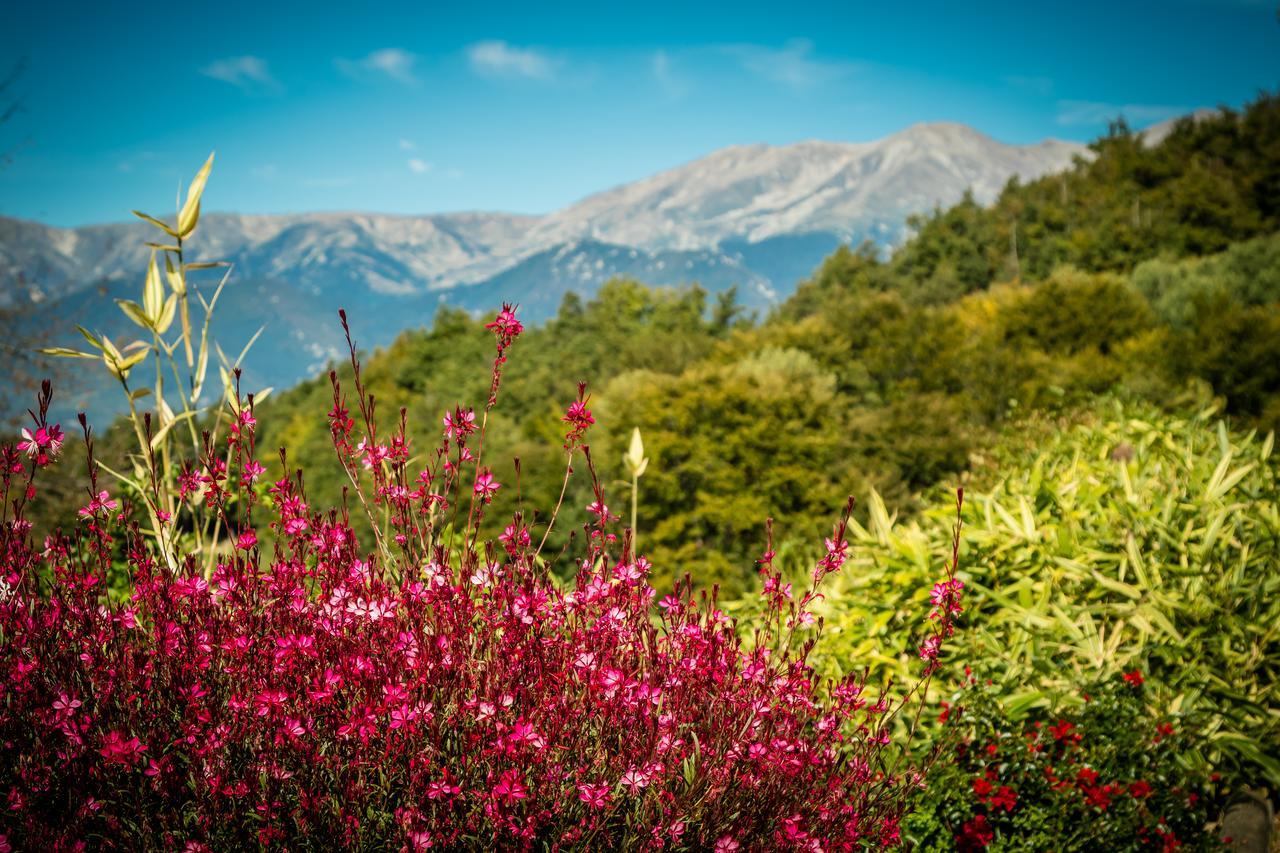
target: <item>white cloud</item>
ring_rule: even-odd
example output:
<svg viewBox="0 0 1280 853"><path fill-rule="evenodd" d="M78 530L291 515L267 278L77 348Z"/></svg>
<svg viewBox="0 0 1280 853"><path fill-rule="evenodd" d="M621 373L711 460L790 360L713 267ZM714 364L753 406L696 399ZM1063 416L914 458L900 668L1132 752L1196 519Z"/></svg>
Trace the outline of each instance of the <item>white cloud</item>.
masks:
<svg viewBox="0 0 1280 853"><path fill-rule="evenodd" d="M1119 104L1106 102L1071 100L1061 100L1057 102L1058 112L1056 120L1059 125L1097 125L1122 117L1132 124L1141 125L1160 121L1186 113L1190 111L1186 106L1142 104Z"/></svg>
<svg viewBox="0 0 1280 853"><path fill-rule="evenodd" d="M487 40L472 44L467 50L468 59L473 70L486 75L515 76L544 80L552 78L555 73L556 63L545 54L532 48L515 46L501 40Z"/></svg>
<svg viewBox="0 0 1280 853"><path fill-rule="evenodd" d="M335 60L335 64L344 74L357 79L367 79L380 76L385 76L402 83L412 85L418 82L414 69L419 57L415 54L399 48L383 48L372 52L360 59L353 59L340 58Z"/></svg>
<svg viewBox="0 0 1280 853"><path fill-rule="evenodd" d="M673 99L681 97L686 93L687 87L685 81L674 72L670 55L666 50L658 49L652 57L652 72L655 80Z"/></svg>
<svg viewBox="0 0 1280 853"><path fill-rule="evenodd" d="M797 90L805 89L850 75L857 68L853 63L820 59L814 56L812 43L804 39L792 39L781 48L748 44L730 45L724 48L731 56L736 58L743 68L761 77Z"/></svg>
<svg viewBox="0 0 1280 853"><path fill-rule="evenodd" d="M402 138L398 142L399 148L403 151L412 151L416 149L416 144L410 140Z"/></svg>
<svg viewBox="0 0 1280 853"><path fill-rule="evenodd" d="M409 170L415 174L423 174L431 169L431 164L419 158L410 158L407 162Z"/></svg>
<svg viewBox="0 0 1280 853"><path fill-rule="evenodd" d="M216 60L200 69L200 73L211 78L233 85L250 94L280 94L284 88L272 75L265 60L259 57L246 55Z"/></svg>

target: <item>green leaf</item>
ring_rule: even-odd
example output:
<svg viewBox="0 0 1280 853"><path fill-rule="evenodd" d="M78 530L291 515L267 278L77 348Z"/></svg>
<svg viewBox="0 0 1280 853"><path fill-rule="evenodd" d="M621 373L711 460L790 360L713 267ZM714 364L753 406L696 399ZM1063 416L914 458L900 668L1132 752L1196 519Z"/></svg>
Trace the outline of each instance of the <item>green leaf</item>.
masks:
<svg viewBox="0 0 1280 853"><path fill-rule="evenodd" d="M214 154L211 153L189 187L186 200L178 217L178 229L179 235L185 238L194 231L199 217L201 197L214 161Z"/></svg>
<svg viewBox="0 0 1280 853"><path fill-rule="evenodd" d="M99 338L80 325L76 325L77 331L94 347L100 351L104 351L103 345Z"/></svg>
<svg viewBox="0 0 1280 853"><path fill-rule="evenodd" d="M173 263L167 255L165 259L166 269L166 276L171 290L180 296L185 293L186 287L185 276L175 269Z"/></svg>
<svg viewBox="0 0 1280 853"><path fill-rule="evenodd" d="M188 208L185 207L179 221L180 225L180 237L187 238L193 232L198 221L200 210L200 204L198 201L188 214Z"/></svg>
<svg viewBox="0 0 1280 853"><path fill-rule="evenodd" d="M159 315L156 321L155 326L156 331L160 334L164 334L170 326L175 316L178 296L176 294L170 293L165 299Z"/></svg>
<svg viewBox="0 0 1280 853"><path fill-rule="evenodd" d="M63 347L40 348L39 352L46 355L61 357L69 357L94 359L99 357L91 353L87 353Z"/></svg>
<svg viewBox="0 0 1280 853"><path fill-rule="evenodd" d="M158 447L175 424L190 418L197 413L194 411L185 411L168 421L161 426L151 438L150 445L153 450Z"/></svg>
<svg viewBox="0 0 1280 853"><path fill-rule="evenodd" d="M178 236L177 232L160 220L156 218L137 210L132 210L133 215L145 221L162 230L171 236L176 237Z"/></svg>
<svg viewBox="0 0 1280 853"><path fill-rule="evenodd" d="M145 280L143 304L146 317L153 321L158 318L162 306L164 295L164 286L159 273L155 252L153 251L149 262Z"/></svg>
<svg viewBox="0 0 1280 853"><path fill-rule="evenodd" d="M122 372L127 372L146 358L148 351L140 351L126 357L121 358L118 363L119 367Z"/></svg>
<svg viewBox="0 0 1280 853"><path fill-rule="evenodd" d="M144 309L136 303L130 300L122 299L115 299L116 303L128 318L141 327L149 330L153 328L152 323Z"/></svg>
<svg viewBox="0 0 1280 853"><path fill-rule="evenodd" d="M102 349L104 354L113 358L118 362L122 357L121 353L108 337L104 335L100 340Z"/></svg>

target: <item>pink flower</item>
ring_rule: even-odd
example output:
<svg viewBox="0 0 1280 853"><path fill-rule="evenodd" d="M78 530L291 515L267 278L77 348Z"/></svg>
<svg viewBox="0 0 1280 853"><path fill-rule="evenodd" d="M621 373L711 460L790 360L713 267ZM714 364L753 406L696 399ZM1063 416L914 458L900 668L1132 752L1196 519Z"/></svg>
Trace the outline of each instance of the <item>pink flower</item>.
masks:
<svg viewBox="0 0 1280 853"><path fill-rule="evenodd" d="M99 511L104 510L113 510L117 509L119 505L117 501L111 499L108 492L103 490L90 500L89 504L79 510L78 514L82 517L90 518L96 516Z"/></svg>
<svg viewBox="0 0 1280 853"><path fill-rule="evenodd" d="M452 414L446 413L443 418L445 437L462 440L475 431L475 412L470 409L455 408Z"/></svg>
<svg viewBox="0 0 1280 853"><path fill-rule="evenodd" d="M499 350L505 350L517 336L523 332L523 326L516 317L514 306L504 302L501 310L494 320L487 324L485 328L493 331L498 340Z"/></svg>
<svg viewBox="0 0 1280 853"><path fill-rule="evenodd" d="M428 799L434 800L445 799L449 799L460 794L461 790L460 786L454 783L447 769L445 769L442 779L429 782L427 788L427 793Z"/></svg>
<svg viewBox="0 0 1280 853"><path fill-rule="evenodd" d="M83 703L63 691L53 703L53 707L60 717L69 717L73 715L75 710L81 707Z"/></svg>
<svg viewBox="0 0 1280 853"><path fill-rule="evenodd" d="M19 450L36 459L37 465L43 466L48 464L59 455L64 438L61 428L57 425L38 427L34 433L27 429L22 430L22 440L18 443Z"/></svg>
<svg viewBox="0 0 1280 853"><path fill-rule="evenodd" d="M934 619L941 615L946 615L960 613L963 609L960 604L961 597L964 584L961 580L954 578L936 583L930 593L930 599L935 608Z"/></svg>
<svg viewBox="0 0 1280 853"><path fill-rule="evenodd" d="M104 740L104 745L99 751L109 764L119 764L127 766L134 764L147 747L136 737L125 737L120 731L112 730Z"/></svg>
<svg viewBox="0 0 1280 853"><path fill-rule="evenodd" d="M570 404L562 420L571 425L573 431L580 434L596 422L593 415L587 406L585 400L577 400Z"/></svg>
<svg viewBox="0 0 1280 853"><path fill-rule="evenodd" d="M482 499L485 504L489 503L494 495L501 487L488 469L484 469L477 475L474 486L474 493Z"/></svg>
<svg viewBox="0 0 1280 853"><path fill-rule="evenodd" d="M580 784L578 788L580 800L592 809L601 809L608 805L610 798L609 786L602 784Z"/></svg>
<svg viewBox="0 0 1280 853"><path fill-rule="evenodd" d="M503 772L498 783L491 791L491 795L497 802L510 806L528 797L528 790L521 780L520 776L516 770L508 770Z"/></svg>
<svg viewBox="0 0 1280 853"><path fill-rule="evenodd" d="M241 550L247 551L253 548L258 542L256 534L253 530L246 530L237 537L236 547Z"/></svg>
<svg viewBox="0 0 1280 853"><path fill-rule="evenodd" d="M627 789L630 794L637 795L639 791L647 787L650 783L650 779L647 773L643 770L633 767L624 773L620 780L622 785Z"/></svg>

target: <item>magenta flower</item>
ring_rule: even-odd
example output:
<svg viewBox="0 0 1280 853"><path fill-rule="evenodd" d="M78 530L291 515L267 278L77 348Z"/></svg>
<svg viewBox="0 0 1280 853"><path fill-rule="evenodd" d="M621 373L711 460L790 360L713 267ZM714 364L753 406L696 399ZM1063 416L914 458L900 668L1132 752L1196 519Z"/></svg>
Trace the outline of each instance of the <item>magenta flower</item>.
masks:
<svg viewBox="0 0 1280 853"><path fill-rule="evenodd" d="M495 801L510 806L528 797L528 790L522 781L517 771L513 770L508 770L503 772L499 781L491 791L491 795Z"/></svg>
<svg viewBox="0 0 1280 853"><path fill-rule="evenodd" d="M83 517L90 518L95 516L102 510L107 510L109 511L117 509L119 505L117 501L111 499L108 492L104 490L99 492L95 497L91 498L90 503L78 511L79 515Z"/></svg>
<svg viewBox="0 0 1280 853"><path fill-rule="evenodd" d="M600 809L606 807L611 799L608 785L601 784L593 784L585 783L578 785L579 799L591 809Z"/></svg>
<svg viewBox="0 0 1280 853"><path fill-rule="evenodd" d="M125 737L121 732L114 730L107 734L104 740L103 746L99 751L108 764L119 764L127 766L132 766L147 748L137 737Z"/></svg>

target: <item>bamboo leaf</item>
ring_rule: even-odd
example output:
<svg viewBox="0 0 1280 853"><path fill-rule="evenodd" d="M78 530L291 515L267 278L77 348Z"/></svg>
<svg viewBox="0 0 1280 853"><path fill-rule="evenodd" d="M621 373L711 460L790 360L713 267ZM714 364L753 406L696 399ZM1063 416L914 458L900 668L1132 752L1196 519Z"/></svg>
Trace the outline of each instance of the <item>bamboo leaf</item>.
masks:
<svg viewBox="0 0 1280 853"><path fill-rule="evenodd" d="M157 449L174 425L195 415L196 411L184 411L159 428L151 439L150 444L152 449Z"/></svg>
<svg viewBox="0 0 1280 853"><path fill-rule="evenodd" d="M118 362L119 367L122 372L126 372L130 370L145 359L149 351L140 351L129 356L121 358Z"/></svg>
<svg viewBox="0 0 1280 853"><path fill-rule="evenodd" d="M122 299L115 299L116 303L130 320L142 328L149 330L153 328L152 323L143 307L130 300Z"/></svg>
<svg viewBox="0 0 1280 853"><path fill-rule="evenodd" d="M59 357L66 357L96 359L97 355L62 347L41 348L39 352L43 354Z"/></svg>
<svg viewBox="0 0 1280 853"><path fill-rule="evenodd" d="M137 210L131 212L137 217L162 230L171 236L176 237L178 236L177 232L161 220Z"/></svg>
<svg viewBox="0 0 1280 853"><path fill-rule="evenodd" d="M76 325L77 331L94 347L100 351L104 351L103 345L99 338L80 325Z"/></svg>
<svg viewBox="0 0 1280 853"><path fill-rule="evenodd" d="M165 259L166 271L166 276L171 290L176 294L180 296L185 293L186 287L185 276L180 273L174 266L170 258L167 255Z"/></svg>
<svg viewBox="0 0 1280 853"><path fill-rule="evenodd" d="M175 317L178 295L171 292L164 300L159 316L155 324L156 331L160 334L167 332Z"/></svg>
<svg viewBox="0 0 1280 853"><path fill-rule="evenodd" d="M185 238L194 231L199 217L201 198L214 161L214 155L212 152L189 186L186 199L178 218L178 229L179 235Z"/></svg>

